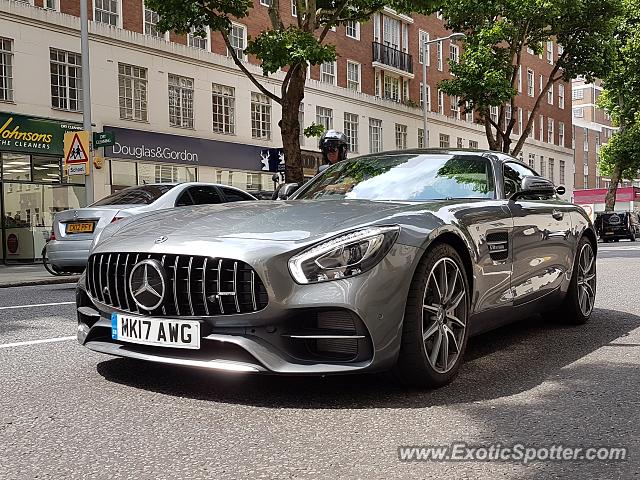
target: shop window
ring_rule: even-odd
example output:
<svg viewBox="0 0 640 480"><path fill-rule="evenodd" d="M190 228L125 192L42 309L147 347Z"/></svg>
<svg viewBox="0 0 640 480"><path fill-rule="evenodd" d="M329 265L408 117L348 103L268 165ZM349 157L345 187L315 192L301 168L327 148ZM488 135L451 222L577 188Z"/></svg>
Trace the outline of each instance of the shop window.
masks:
<svg viewBox="0 0 640 480"><path fill-rule="evenodd" d="M41 182L53 182L60 183L60 161L54 157L43 157L33 156L33 180Z"/></svg>
<svg viewBox="0 0 640 480"><path fill-rule="evenodd" d="M111 170L111 178L112 192L128 186L132 186L137 184L136 166L136 162L119 161L113 160L110 162Z"/></svg>
<svg viewBox="0 0 640 480"><path fill-rule="evenodd" d="M31 181L31 175L30 156L24 154L4 153L2 154L3 178L4 181L10 180Z"/></svg>

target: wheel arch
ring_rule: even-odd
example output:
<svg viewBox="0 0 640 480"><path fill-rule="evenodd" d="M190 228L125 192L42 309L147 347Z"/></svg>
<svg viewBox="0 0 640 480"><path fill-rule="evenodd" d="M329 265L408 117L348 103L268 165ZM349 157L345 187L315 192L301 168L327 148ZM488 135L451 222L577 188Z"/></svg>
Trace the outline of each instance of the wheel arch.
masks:
<svg viewBox="0 0 640 480"><path fill-rule="evenodd" d="M473 298L474 286L473 263L471 251L468 245L459 234L450 230L441 233L433 238L426 247L422 256L423 258L431 249L440 244L446 244L454 248L461 257L467 278L471 295Z"/></svg>

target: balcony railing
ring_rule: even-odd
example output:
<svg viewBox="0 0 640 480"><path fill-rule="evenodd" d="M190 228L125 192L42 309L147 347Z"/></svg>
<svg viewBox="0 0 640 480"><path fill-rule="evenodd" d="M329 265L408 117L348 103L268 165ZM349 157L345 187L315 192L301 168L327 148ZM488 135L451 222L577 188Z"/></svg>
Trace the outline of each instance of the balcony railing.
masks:
<svg viewBox="0 0 640 480"><path fill-rule="evenodd" d="M377 42L373 42L372 45L373 57L373 61L410 73L413 73L412 56L395 48Z"/></svg>

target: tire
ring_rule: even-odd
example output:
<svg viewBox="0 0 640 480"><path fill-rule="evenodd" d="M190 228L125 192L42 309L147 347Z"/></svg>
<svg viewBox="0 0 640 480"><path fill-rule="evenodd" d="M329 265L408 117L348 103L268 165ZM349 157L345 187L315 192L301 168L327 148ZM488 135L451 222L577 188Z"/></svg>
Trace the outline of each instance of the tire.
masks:
<svg viewBox="0 0 640 480"><path fill-rule="evenodd" d="M394 371L397 378L405 385L422 388L436 388L450 383L457 373L466 349L468 330L469 305L471 296L467 277L461 257L454 248L447 244L438 244L428 251L417 267L409 292L405 309L401 343L398 359ZM444 281L445 271L448 278Z"/></svg>
<svg viewBox="0 0 640 480"><path fill-rule="evenodd" d="M595 301L597 277L596 274L596 259L592 245L587 237L582 237L579 243L573 269L573 273L567 294L559 313L563 323L578 325L586 323L591 315ZM592 262L588 258L586 262L588 269L585 275L584 261L586 257L582 255L590 255ZM591 254L584 254L585 250ZM589 303L585 304L586 299Z"/></svg>

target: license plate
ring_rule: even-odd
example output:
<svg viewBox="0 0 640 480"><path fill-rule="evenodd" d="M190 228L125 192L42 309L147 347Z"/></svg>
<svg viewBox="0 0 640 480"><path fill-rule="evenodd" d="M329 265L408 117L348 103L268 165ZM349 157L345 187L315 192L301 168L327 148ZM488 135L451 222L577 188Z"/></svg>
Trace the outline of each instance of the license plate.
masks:
<svg viewBox="0 0 640 480"><path fill-rule="evenodd" d="M156 318L129 316L113 313L111 317L112 339L133 343L166 347L190 349L200 349L200 322L191 320L161 319Z"/></svg>
<svg viewBox="0 0 640 480"><path fill-rule="evenodd" d="M612 235L615 233L613 232L606 232L603 234L608 235Z"/></svg>
<svg viewBox="0 0 640 480"><path fill-rule="evenodd" d="M68 223L66 226L66 234L89 233L93 233L95 224L92 222L78 222L76 223Z"/></svg>

